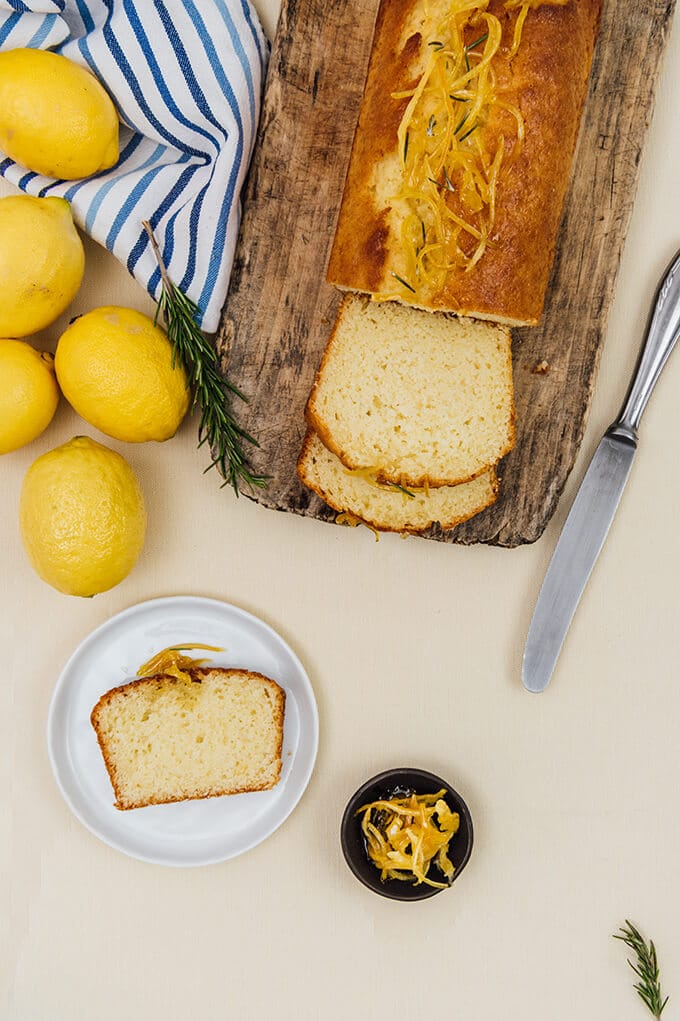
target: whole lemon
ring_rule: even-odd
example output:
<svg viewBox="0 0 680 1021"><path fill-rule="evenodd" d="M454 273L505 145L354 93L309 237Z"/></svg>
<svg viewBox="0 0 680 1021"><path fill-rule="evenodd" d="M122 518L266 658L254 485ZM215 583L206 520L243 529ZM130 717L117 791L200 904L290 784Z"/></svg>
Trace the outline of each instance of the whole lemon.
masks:
<svg viewBox="0 0 680 1021"><path fill-rule="evenodd" d="M86 69L59 54L38 49L18 48L0 53L0 148L12 159L34 172L58 179L76 179L88 177L115 164L119 154L119 121L113 102L98 80Z"/></svg>
<svg viewBox="0 0 680 1021"><path fill-rule="evenodd" d="M60 197L36 198L23 195L0 198L0 337L22 337L48 326L66 309L76 295L83 277L85 260L83 246L73 221L69 203Z"/></svg>
<svg viewBox="0 0 680 1021"><path fill-rule="evenodd" d="M0 338L0 455L17 449L31 442L46 429L53 417L59 400L59 393L54 374L53 358L49 353L39 352L23 341Z"/></svg>
<svg viewBox="0 0 680 1021"><path fill-rule="evenodd" d="M106 305L76 319L59 338L55 359L57 379L66 398L80 416L107 435L126 442L163 441L174 435L188 409L189 393L186 374L178 362L173 365L172 347L165 333L148 317L132 309Z"/></svg>
<svg viewBox="0 0 680 1021"><path fill-rule="evenodd" d="M143 496L134 472L121 455L86 437L76 437L70 441L39 457L28 470L24 480L20 500L20 525L23 542L32 565L41 578L60 592L86 597L108 590L125 578L135 564L143 547L146 519Z"/></svg>

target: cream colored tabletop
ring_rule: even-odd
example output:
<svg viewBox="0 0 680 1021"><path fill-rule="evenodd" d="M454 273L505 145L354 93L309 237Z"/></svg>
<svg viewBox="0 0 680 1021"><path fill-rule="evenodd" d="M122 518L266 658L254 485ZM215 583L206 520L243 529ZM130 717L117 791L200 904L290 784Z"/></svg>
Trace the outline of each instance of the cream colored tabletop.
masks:
<svg viewBox="0 0 680 1021"><path fill-rule="evenodd" d="M448 546L332 526L266 510L221 488L196 445L197 422L189 419L170 443L132 446L105 441L125 454L140 476L149 510L148 538L142 557L127 581L89 601L59 595L32 573L18 536L17 505L24 472L36 456L80 432L102 439L63 402L45 435L0 463L0 634L4 666L0 695L0 887L0 1017L9 1021L213 1021L274 1017L281 1021L448 1017L474 1021L642 1020L646 1012L633 991L624 948L610 937L628 916L657 941L670 1003L663 1018L680 1018L680 827L678 810L680 474L676 459L680 354L674 355L648 409L630 485L575 620L551 687L542 697L527 694L520 681L521 652L535 599L568 504L603 429L616 413L632 369L657 278L680 244L679 134L680 28L677 24L668 52L583 450L556 515L540 543L513 551ZM48 705L57 676L76 645L103 620L143 599L180 593L206 595L237 604L264 619L285 637L308 669L320 710L320 748L312 781L295 811L276 833L248 853L222 864L189 870L147 865L114 851L91 835L70 813L53 780L44 739ZM387 766L415 764L443 775L466 796L475 823L472 861L451 890L420 904L399 904L371 894L354 879L342 859L338 834L344 803L362 781ZM75 310L117 302L151 312L152 304L112 257L88 242L86 279ZM278 0L255 0L270 36L275 28ZM52 349L63 321L41 338Z"/></svg>

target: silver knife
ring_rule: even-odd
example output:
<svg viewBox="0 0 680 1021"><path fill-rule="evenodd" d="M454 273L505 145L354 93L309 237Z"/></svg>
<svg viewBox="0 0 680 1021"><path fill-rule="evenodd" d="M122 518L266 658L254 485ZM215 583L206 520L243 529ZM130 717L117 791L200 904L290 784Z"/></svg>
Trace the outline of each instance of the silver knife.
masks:
<svg viewBox="0 0 680 1021"><path fill-rule="evenodd" d="M579 601L604 543L630 473L637 445L640 420L659 376L680 335L680 252L661 282L647 334L629 391L619 416L606 432L599 444L574 501L559 539L540 592L530 627L524 653L522 675L524 685L531 692L541 692L548 685Z"/></svg>

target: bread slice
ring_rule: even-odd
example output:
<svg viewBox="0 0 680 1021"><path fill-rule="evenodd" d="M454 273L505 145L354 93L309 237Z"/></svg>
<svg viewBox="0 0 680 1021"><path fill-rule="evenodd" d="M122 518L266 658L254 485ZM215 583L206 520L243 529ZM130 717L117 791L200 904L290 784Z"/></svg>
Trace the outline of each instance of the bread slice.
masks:
<svg viewBox="0 0 680 1021"><path fill-rule="evenodd" d="M417 488L455 485L481 475L511 450L514 440L514 412L510 334L508 328L444 314L428 313L392 302L376 303L355 294L344 297L308 401L307 418L313 430L346 467L372 469L378 480Z"/></svg>
<svg viewBox="0 0 680 1021"><path fill-rule="evenodd" d="M375 529L408 533L422 532L434 523L439 523L443 529L452 528L490 506L497 497L498 486L494 468L484 472L471 481L454 486L415 491L411 496L393 486L371 482L365 476L353 474L323 444L317 435L310 430L307 434L298 463L298 475L303 483L337 511L349 513Z"/></svg>
<svg viewBox="0 0 680 1021"><path fill-rule="evenodd" d="M277 683L258 673L235 669L204 668L191 671L191 683L163 674L136 680L104 693L90 714L115 795L115 807L124 810L158 804L270 789L276 785L280 779L285 701L285 692Z"/></svg>

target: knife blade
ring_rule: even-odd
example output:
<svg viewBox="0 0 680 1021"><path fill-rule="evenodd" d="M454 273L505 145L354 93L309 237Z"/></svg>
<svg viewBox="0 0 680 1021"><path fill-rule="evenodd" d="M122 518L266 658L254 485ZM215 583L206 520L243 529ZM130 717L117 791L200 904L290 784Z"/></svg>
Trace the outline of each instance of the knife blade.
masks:
<svg viewBox="0 0 680 1021"><path fill-rule="evenodd" d="M604 543L630 473L637 444L628 438L605 434L594 455L566 521L545 577L530 627L523 659L523 683L528 690L537 693L545 688L552 674L580 599Z"/></svg>
<svg viewBox="0 0 680 1021"><path fill-rule="evenodd" d="M621 412L600 441L579 489L560 536L539 594L529 630L522 665L522 677L525 688L534 693L542 692L549 683L581 597L603 546L629 477L637 447L640 420L662 370L680 335L680 252L665 275L657 292L653 313L634 376Z"/></svg>

